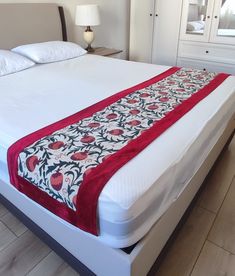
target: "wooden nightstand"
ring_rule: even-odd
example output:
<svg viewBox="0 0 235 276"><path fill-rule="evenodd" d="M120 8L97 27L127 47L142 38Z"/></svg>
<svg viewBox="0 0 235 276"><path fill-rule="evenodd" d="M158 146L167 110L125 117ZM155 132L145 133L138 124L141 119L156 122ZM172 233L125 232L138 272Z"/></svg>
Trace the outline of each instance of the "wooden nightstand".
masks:
<svg viewBox="0 0 235 276"><path fill-rule="evenodd" d="M123 52L124 51L120 50L114 49L102 47L97 47L93 49L96 51L92 52L88 52L88 54L98 55L102 56L111 57L119 57L118 53L119 54Z"/></svg>

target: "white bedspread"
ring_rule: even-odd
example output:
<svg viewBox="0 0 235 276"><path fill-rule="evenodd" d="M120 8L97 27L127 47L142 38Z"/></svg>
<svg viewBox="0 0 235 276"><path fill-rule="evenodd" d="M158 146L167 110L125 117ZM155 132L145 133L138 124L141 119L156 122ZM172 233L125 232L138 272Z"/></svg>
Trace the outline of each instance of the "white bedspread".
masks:
<svg viewBox="0 0 235 276"><path fill-rule="evenodd" d="M202 162L211 148L215 143L234 111L235 101L235 77L230 77L224 83L180 120L171 127L143 151L115 174L104 188L99 199L99 215L101 223L101 234L100 239L114 247L127 246L135 242L148 231L155 221L160 217L183 190ZM0 108L0 178L9 183L6 165L6 156L8 147L20 138L45 126L77 112L82 109L115 93L144 81L168 69L168 67L136 63L90 55L86 55L76 59L47 65L41 65L19 73L0 78L0 91L1 95ZM105 229L105 222L122 224L137 217L157 199L159 208L152 217L143 222L142 228L123 236L119 234L115 237L110 229Z"/></svg>

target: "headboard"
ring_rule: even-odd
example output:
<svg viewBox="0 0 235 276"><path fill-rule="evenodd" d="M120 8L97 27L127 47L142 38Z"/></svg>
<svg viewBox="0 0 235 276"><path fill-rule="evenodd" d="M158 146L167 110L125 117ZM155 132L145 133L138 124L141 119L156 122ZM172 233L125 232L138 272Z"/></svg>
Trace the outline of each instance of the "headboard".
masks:
<svg viewBox="0 0 235 276"><path fill-rule="evenodd" d="M67 36L65 20L63 8L55 4L43 4L32 3L28 4L0 4L0 49L10 49L17 46L25 44L34 43L57 40L67 40Z"/></svg>

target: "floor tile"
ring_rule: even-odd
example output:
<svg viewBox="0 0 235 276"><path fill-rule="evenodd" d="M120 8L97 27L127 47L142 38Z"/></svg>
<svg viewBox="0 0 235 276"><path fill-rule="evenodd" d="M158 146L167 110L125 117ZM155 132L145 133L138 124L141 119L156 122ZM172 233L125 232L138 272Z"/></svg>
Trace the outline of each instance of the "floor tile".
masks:
<svg viewBox="0 0 235 276"><path fill-rule="evenodd" d="M8 209L6 209L0 202L0 217L4 216L5 214L9 213Z"/></svg>
<svg viewBox="0 0 235 276"><path fill-rule="evenodd" d="M22 236L18 238L6 248L0 252L0 275L9 276L21 276L25 275L36 265L45 257L50 253L50 249L34 235L30 231L26 231Z"/></svg>
<svg viewBox="0 0 235 276"><path fill-rule="evenodd" d="M53 275L60 276L78 276L78 273L77 273L62 260L55 252L51 252L48 256L43 259L34 269L27 274L29 276L40 276L44 275L49 276L55 276Z"/></svg>
<svg viewBox="0 0 235 276"><path fill-rule="evenodd" d="M1 217L0 219L15 235L19 237L20 236L25 232L27 231L27 227L22 223L13 215L9 212L8 213Z"/></svg>
<svg viewBox="0 0 235 276"><path fill-rule="evenodd" d="M1 221L0 223L0 251L4 249L6 247L17 238Z"/></svg>
<svg viewBox="0 0 235 276"><path fill-rule="evenodd" d="M211 230L208 239L219 246L229 251L234 254L235 254L235 177L234 179L229 190L224 202L219 213Z"/></svg>
<svg viewBox="0 0 235 276"><path fill-rule="evenodd" d="M208 211L199 207L195 207L189 217L186 223L182 228L180 232L169 251L166 257L161 265L159 271L155 274L158 276L167 276L171 275L176 276L181 276L188 275L191 271L201 249L212 224L215 218L215 214Z"/></svg>
<svg viewBox="0 0 235 276"><path fill-rule="evenodd" d="M191 276L220 276L224 275L229 276L235 276L235 255L234 255L209 242L206 242L201 253L192 273Z"/></svg>

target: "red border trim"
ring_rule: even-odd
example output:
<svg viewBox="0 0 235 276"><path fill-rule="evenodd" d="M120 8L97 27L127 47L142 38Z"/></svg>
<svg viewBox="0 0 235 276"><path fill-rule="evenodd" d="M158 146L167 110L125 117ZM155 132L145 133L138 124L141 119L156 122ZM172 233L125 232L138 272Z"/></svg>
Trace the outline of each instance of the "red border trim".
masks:
<svg viewBox="0 0 235 276"><path fill-rule="evenodd" d="M7 158L10 177L10 182L17 188L19 188L18 173L17 175L18 169L18 157L21 152L27 147L32 144L36 141L46 136L50 135L56 131L63 128L75 123L87 117L91 116L95 113L101 110L122 98L136 91L144 88L154 83L158 82L179 70L179 67L173 67L168 70L142 83L120 92L103 100L68 117L52 124L22 138L16 142L8 149L8 153Z"/></svg>
<svg viewBox="0 0 235 276"><path fill-rule="evenodd" d="M179 67L173 67L165 72L147 81L128 89L114 95L73 115L51 125L41 129L21 139L12 145L8 150L8 165L11 183L20 191L52 212L65 220L94 235L98 235L97 218L97 209L98 199L101 192L105 185L114 174L119 169L140 152L159 136L168 128L189 111L198 103L218 87L229 75L225 74L219 74L209 84L178 106L165 117L156 123L139 137L131 142L97 167L93 169L91 173L86 177L80 187L77 197L77 206L80 206L79 210L77 213L69 208L66 204L59 202L51 197L46 193L22 178L18 176L18 156L26 147L38 140L56 131L85 118L91 116L98 111L115 102L123 97L136 91L144 88L154 83L158 82L179 70Z"/></svg>

